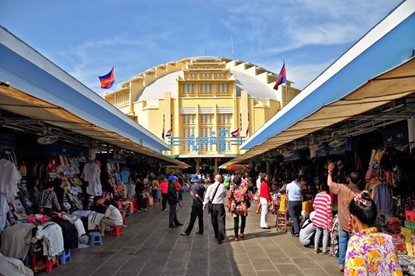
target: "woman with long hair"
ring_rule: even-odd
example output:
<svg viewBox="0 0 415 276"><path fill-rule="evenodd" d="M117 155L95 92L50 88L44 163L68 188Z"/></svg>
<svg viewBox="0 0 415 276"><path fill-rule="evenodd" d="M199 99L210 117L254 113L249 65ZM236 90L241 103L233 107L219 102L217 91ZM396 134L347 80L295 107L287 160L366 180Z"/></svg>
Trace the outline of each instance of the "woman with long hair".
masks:
<svg viewBox="0 0 415 276"><path fill-rule="evenodd" d="M399 265L394 244L391 236L383 233L378 233L377 229L374 227L377 216L377 208L368 191L363 191L355 196L349 205L349 210L351 215L350 222L351 231L355 234L349 240L346 255L346 259L344 275L403 275Z"/></svg>

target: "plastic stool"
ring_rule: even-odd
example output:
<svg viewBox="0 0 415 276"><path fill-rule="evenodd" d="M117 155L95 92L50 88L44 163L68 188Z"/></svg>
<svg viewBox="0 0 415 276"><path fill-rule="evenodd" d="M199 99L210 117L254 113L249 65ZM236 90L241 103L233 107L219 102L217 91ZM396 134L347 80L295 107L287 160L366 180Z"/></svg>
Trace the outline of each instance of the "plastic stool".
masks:
<svg viewBox="0 0 415 276"><path fill-rule="evenodd" d="M62 264L62 265L66 263L67 261L71 260L71 253L69 248L68 250L64 250L61 256L60 257L60 264Z"/></svg>
<svg viewBox="0 0 415 276"><path fill-rule="evenodd" d="M117 237L121 236L122 234L123 236L123 227L121 226L115 226L111 228L110 234L115 235Z"/></svg>
<svg viewBox="0 0 415 276"><path fill-rule="evenodd" d="M90 232L89 235L90 241L90 245L93 246L96 244L102 245L103 243L102 237L100 233L98 232Z"/></svg>
<svg viewBox="0 0 415 276"><path fill-rule="evenodd" d="M53 265L54 266L59 267L59 259L57 256L56 259L52 261L52 260L47 259L45 266L46 270L46 272L52 272Z"/></svg>

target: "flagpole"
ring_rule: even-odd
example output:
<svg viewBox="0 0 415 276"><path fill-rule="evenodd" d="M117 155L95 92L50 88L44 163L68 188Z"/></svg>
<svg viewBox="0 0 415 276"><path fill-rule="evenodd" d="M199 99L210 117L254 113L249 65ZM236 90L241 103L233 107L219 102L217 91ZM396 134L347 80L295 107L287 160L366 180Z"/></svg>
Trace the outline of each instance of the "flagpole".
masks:
<svg viewBox="0 0 415 276"><path fill-rule="evenodd" d="M115 70L115 61L113 61L113 67L114 81L114 94L116 91L116 85Z"/></svg>

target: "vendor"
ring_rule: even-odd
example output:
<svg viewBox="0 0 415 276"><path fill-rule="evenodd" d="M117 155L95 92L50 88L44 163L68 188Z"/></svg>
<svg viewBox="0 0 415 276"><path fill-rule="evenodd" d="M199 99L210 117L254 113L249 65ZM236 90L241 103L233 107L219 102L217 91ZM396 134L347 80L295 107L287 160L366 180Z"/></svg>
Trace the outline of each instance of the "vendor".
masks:
<svg viewBox="0 0 415 276"><path fill-rule="evenodd" d="M121 213L118 208L111 204L110 200L105 200L103 204L106 208L106 210L104 216L101 221L100 226L101 235L105 237L105 233L104 233L106 226L114 227L115 226L122 226L123 224L123 219Z"/></svg>
<svg viewBox="0 0 415 276"><path fill-rule="evenodd" d="M39 206L40 207L40 211L44 214L51 216L56 212L60 212L62 209L60 205L58 200L57 195L54 190L55 188L54 182L48 182L47 187L47 188L42 191L42 193Z"/></svg>

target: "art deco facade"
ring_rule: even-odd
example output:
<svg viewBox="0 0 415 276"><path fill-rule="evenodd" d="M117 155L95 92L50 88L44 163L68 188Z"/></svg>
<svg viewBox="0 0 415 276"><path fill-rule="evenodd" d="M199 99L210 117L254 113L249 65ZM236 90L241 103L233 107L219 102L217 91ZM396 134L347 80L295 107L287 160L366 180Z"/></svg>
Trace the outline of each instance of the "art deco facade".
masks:
<svg viewBox="0 0 415 276"><path fill-rule="evenodd" d="M123 83L121 89L113 93L104 95L106 100L131 117L135 121L172 145L172 150L166 154L176 157L193 166L193 171L217 171L219 165L241 154L239 146L245 138L253 133L301 91L290 86L289 80L277 90L272 89L276 79L275 74L252 64L236 60L214 57L200 57L185 59L157 66L144 72Z"/></svg>

